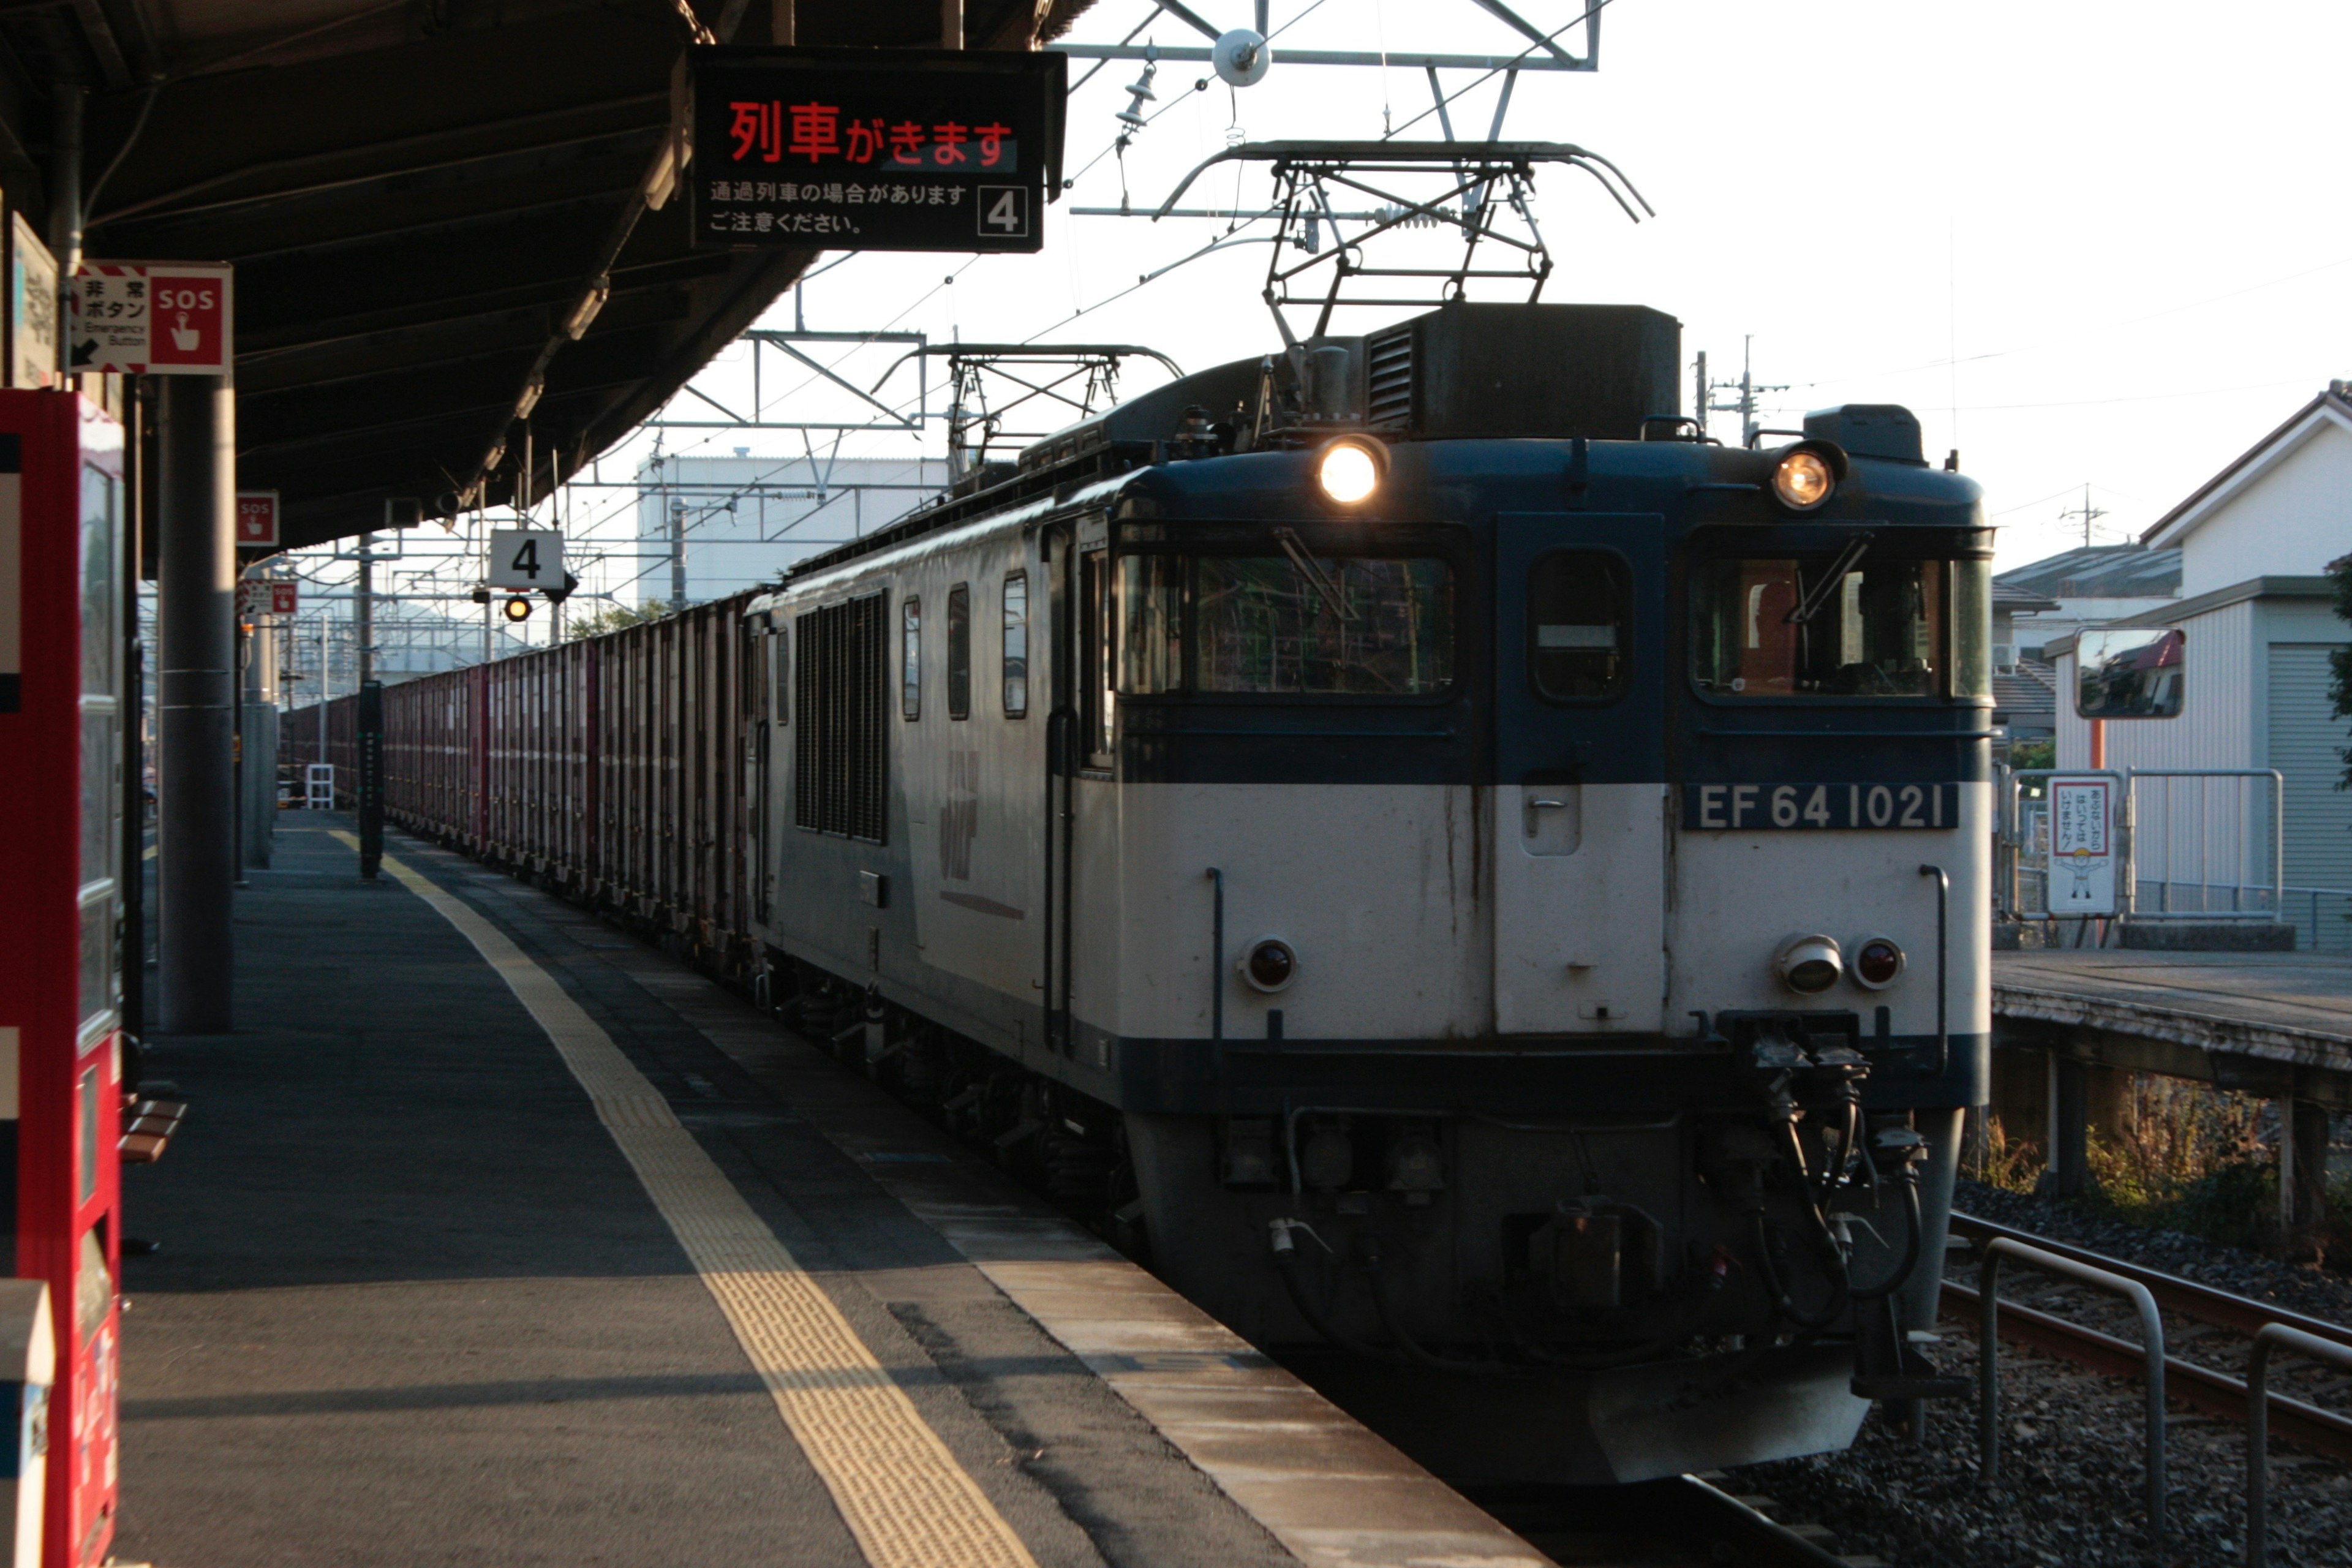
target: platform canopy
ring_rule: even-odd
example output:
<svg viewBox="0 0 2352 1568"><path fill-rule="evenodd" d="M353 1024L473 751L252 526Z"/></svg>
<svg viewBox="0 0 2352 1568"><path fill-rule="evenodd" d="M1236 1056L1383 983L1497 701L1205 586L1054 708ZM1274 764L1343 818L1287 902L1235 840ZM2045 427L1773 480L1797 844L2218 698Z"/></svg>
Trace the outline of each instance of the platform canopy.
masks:
<svg viewBox="0 0 2352 1568"><path fill-rule="evenodd" d="M496 502L513 494L523 442L516 411L529 405L537 494L625 435L791 286L815 253L692 249L683 196L654 209L646 199L670 127L673 66L694 39L770 42L770 0L0 0L0 181L8 206L57 243L63 93L86 92L81 172L89 260L223 260L236 263L239 487L281 491L288 544L316 543L416 515L448 515L470 489ZM796 0L796 42L895 47L938 44L941 0ZM964 0L965 41L974 48L1025 48L1059 33L1091 0ZM568 335L604 289L583 336Z"/></svg>

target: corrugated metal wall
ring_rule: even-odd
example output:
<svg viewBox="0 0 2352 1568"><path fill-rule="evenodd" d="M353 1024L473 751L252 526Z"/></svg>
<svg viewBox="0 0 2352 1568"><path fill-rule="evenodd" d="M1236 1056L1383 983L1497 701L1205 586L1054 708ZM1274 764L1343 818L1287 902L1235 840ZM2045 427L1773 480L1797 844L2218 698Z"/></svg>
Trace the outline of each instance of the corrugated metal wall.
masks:
<svg viewBox="0 0 2352 1568"><path fill-rule="evenodd" d="M2299 887L2352 890L2352 795L2336 787L2344 772L2343 749L2352 742L2352 724L2330 715L2328 644L2275 643L2269 646L2270 729L2267 764L2285 774L2285 854L2287 883Z"/></svg>

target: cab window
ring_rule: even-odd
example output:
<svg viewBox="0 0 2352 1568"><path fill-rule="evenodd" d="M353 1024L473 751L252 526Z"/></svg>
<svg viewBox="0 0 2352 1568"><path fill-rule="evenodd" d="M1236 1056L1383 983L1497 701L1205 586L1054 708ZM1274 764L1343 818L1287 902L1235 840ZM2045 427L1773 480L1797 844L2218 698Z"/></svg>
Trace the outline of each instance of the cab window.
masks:
<svg viewBox="0 0 2352 1568"><path fill-rule="evenodd" d="M1533 565L1528 579L1527 656L1530 679L1540 695L1557 701L1587 701L1612 699L1624 690L1629 672L1632 630L1631 575L1624 559L1612 551L1560 550L1543 554Z"/></svg>
<svg viewBox="0 0 2352 1568"><path fill-rule="evenodd" d="M1945 674L1950 653L1949 564L1940 561L1894 558L1850 550L1836 557L1717 558L1702 563L1695 574L1692 625L1694 680L1701 691L1743 699L1932 698L1948 694Z"/></svg>

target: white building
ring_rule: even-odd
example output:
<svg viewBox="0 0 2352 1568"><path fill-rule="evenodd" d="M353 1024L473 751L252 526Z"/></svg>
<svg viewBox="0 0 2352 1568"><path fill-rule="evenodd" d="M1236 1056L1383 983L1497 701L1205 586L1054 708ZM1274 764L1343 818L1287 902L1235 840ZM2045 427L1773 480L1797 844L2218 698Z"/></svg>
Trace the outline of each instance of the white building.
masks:
<svg viewBox="0 0 2352 1568"><path fill-rule="evenodd" d="M2105 730L2110 768L2277 769L2284 776L2284 880L2291 889L2284 913L2299 923L2324 924L2308 910L2345 907L2315 900L2310 889L2352 890L2352 794L2338 789L2352 724L2330 715L2328 653L2352 640L2352 627L2335 616L2326 564L2352 551L2352 401L2337 382L2166 514L2142 538L2147 551L2179 551L2181 598L2117 624L2180 626L2186 631L2186 698L2182 715L2170 721L2109 721ZM2263 846L2271 829L2263 788L2213 781L2149 782L2134 835L2142 900L2242 898L2224 884L2266 881ZM2074 638L2046 647L2058 669L2058 765L2071 769L2089 765L2090 725L2074 713ZM2325 946L2342 946L2346 933L2332 911L2324 919Z"/></svg>
<svg viewBox="0 0 2352 1568"><path fill-rule="evenodd" d="M614 595L625 602L700 603L774 580L785 567L819 552L872 532L938 494L950 481L944 459L802 458L754 458L740 447L732 458L676 456L653 458L640 468L637 556L612 579Z"/></svg>

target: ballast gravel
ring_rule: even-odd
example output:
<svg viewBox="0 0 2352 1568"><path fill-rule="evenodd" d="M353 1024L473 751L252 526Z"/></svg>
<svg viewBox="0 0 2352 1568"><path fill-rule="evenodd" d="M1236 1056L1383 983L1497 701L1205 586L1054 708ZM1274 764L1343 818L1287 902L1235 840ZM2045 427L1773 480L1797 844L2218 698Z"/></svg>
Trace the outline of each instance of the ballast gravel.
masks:
<svg viewBox="0 0 2352 1568"><path fill-rule="evenodd" d="M2174 1405L2167 1432L2168 1552L2160 1560L2151 1552L2145 1500L2145 1406L2141 1387L2004 1343L2001 1349L2001 1483L1980 1489L1974 1400L1942 1401L1932 1406L1924 1443L1915 1445L1874 1412L1852 1450L1735 1471L1736 1489L1772 1497L1780 1519L1826 1527L1841 1555L1908 1568L2009 1568L2012 1565L2233 1564L2243 1562L2244 1427ZM1964 1184L1957 1206L1980 1216L2332 1321L2352 1321L2352 1281L2189 1237L2099 1219L2061 1204ZM2271 1457L2271 1563L2352 1565L2352 1468L2274 1441ZM2046 1310L2110 1327L2104 1302L2057 1290L2021 1272L2003 1276L2003 1297L2041 1300ZM1937 1362L1972 1380L1978 1369L1972 1331L1948 1317ZM2172 1350L2241 1373L2246 1342L2232 1336L2206 1336ZM2331 1374L2311 1369L2292 1373L2298 1395L2342 1407L2345 1402ZM2136 1339L2126 1319L2110 1330Z"/></svg>

